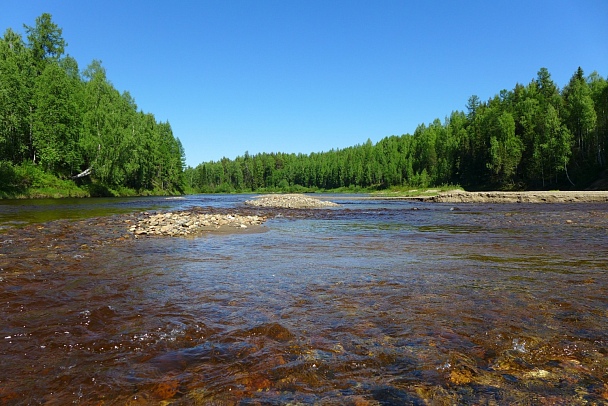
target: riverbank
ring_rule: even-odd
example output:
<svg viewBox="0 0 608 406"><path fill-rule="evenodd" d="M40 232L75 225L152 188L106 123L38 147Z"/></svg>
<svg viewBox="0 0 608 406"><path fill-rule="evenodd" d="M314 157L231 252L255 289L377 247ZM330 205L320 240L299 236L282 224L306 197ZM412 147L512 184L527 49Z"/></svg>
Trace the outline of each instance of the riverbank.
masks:
<svg viewBox="0 0 608 406"><path fill-rule="evenodd" d="M45 171L41 166L29 163L18 165L0 161L0 199L45 199L101 197L163 196L181 195L185 191L180 186L169 189L156 187L152 189L135 189L124 186L110 186L97 180L85 179L66 179Z"/></svg>
<svg viewBox="0 0 608 406"><path fill-rule="evenodd" d="M502 192L498 191L484 192L470 192L459 190L445 192L432 196L411 197L415 200L426 202L449 203L608 203L608 191L536 191L514 192Z"/></svg>

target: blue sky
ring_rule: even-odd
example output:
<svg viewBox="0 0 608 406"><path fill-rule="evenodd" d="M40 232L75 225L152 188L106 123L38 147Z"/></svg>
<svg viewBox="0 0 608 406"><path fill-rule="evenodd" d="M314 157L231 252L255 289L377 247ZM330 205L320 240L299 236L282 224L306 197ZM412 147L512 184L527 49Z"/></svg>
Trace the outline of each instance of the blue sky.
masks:
<svg viewBox="0 0 608 406"><path fill-rule="evenodd" d="M469 97L475 94L485 101L503 89L513 89L516 83L528 84L544 66L561 89L580 65L587 75L595 70L603 77L608 77L608 2L604 0L503 1L273 0L128 1L124 0L6 0L0 13L0 29L12 28L24 34L23 24L34 25L36 17L47 11L62 30L68 53L76 59L82 71L94 59L101 60L110 81L120 91L128 90L142 111L153 113L158 121L168 121L185 147L188 165L261 152L317 152L364 143L369 137L374 143L387 136L413 133L417 125L443 119L455 110L464 110Z"/></svg>

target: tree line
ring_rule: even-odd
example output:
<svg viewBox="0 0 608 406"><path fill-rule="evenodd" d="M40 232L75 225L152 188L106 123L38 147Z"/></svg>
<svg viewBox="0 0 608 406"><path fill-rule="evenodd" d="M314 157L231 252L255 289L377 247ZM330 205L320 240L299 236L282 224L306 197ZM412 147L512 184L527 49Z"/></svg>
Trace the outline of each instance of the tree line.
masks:
<svg viewBox="0 0 608 406"><path fill-rule="evenodd" d="M180 193L184 191L183 174L185 155L179 139L175 137L168 122L158 122L152 114L139 111L132 96L127 92L120 93L110 82L100 61L94 60L81 72L75 59L64 54L67 44L62 36L62 30L53 22L50 14L45 13L36 19L34 27L25 25L26 39L9 27L0 40L0 189L18 192L32 186L34 178L50 174L57 178L73 180L94 194L129 190L134 193Z"/></svg>
<svg viewBox="0 0 608 406"><path fill-rule="evenodd" d="M516 84L512 90L503 90L485 102L473 94L466 103L466 111L453 111L443 122L438 119L427 125L419 124L413 135L389 136L374 144L369 140L363 144L321 153L301 154L275 153L245 154L233 160L224 158L219 161L204 162L185 171L186 183L195 192L223 192L273 190L358 189L384 189L394 187L425 187L458 184L470 189L489 189L514 190L558 188L571 189L585 188L606 166L606 149L608 142L608 81L595 72L586 77L580 67L561 91L546 68L541 68L528 85Z"/></svg>

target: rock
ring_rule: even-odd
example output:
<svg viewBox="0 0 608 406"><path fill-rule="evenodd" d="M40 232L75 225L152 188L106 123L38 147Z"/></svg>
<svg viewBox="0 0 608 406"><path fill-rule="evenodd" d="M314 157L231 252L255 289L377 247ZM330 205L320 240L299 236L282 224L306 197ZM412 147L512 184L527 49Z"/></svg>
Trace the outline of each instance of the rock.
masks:
<svg viewBox="0 0 608 406"><path fill-rule="evenodd" d="M175 380L167 380L158 384L154 387L153 392L156 396L163 400L169 399L175 396L178 392L179 382Z"/></svg>
<svg viewBox="0 0 608 406"><path fill-rule="evenodd" d="M449 375L449 379L453 384L460 385L465 385L471 383L473 380L473 375L471 371L465 368L458 368L460 369L455 369L451 371Z"/></svg>
<svg viewBox="0 0 608 406"><path fill-rule="evenodd" d="M535 368L535 369L524 374L525 377L528 378L544 379L548 378L551 374L547 370L539 369Z"/></svg>
<svg viewBox="0 0 608 406"><path fill-rule="evenodd" d="M235 229L245 230L252 226L261 225L267 218L260 216L244 216L236 213L222 214L204 213L200 211L190 210L181 212L157 213L148 217L140 217L136 224L130 224L128 229L130 233L136 236L147 235L182 236L199 234L208 231L220 229L223 227L229 227Z"/></svg>

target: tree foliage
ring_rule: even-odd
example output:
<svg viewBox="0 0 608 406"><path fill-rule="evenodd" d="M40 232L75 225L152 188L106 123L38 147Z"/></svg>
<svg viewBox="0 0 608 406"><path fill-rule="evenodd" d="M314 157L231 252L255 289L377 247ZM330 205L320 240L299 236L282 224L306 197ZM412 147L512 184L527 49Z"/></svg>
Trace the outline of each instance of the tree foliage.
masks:
<svg viewBox="0 0 608 406"><path fill-rule="evenodd" d="M134 100L128 92L121 93L112 86L100 61L94 61L81 73L75 59L64 55L67 44L62 36L62 30L52 20L50 15L45 13L38 17L34 26L25 26L27 41L11 29L7 29L0 41L0 162L5 169L11 166L32 165L61 179L69 179L89 170L91 176L78 178L79 183L96 185L96 190L129 188L140 193L168 193L183 192L184 151L179 139L175 138L168 122L157 122L153 115L138 111ZM0 180L0 185L6 189L9 177Z"/></svg>

